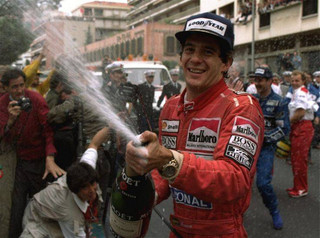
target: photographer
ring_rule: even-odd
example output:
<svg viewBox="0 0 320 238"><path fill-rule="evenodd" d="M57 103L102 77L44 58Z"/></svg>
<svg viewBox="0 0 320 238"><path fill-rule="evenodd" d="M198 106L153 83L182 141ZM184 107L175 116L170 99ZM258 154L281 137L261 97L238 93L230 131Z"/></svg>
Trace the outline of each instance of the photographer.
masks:
<svg viewBox="0 0 320 238"><path fill-rule="evenodd" d="M17 163L15 177L9 233L10 238L19 237L22 231L22 219L28 196L31 197L45 187L46 184L45 179L50 172L56 178L66 172L58 167L54 161L54 156L56 152L53 142L53 133L47 121L47 114L49 110L44 98L36 92L25 89L25 75L21 70L14 68L6 71L3 75L1 81L8 93L1 97L0 102L0 135L7 143L14 144L16 148L17 158Z"/></svg>
<svg viewBox="0 0 320 238"><path fill-rule="evenodd" d="M50 108L50 111L48 115L48 120L54 131L54 144L57 150L56 162L61 168L65 170L76 160L77 142L77 121L74 117L77 111L78 107L72 104L71 111L68 102L59 110L64 110L64 113L51 113L57 110L56 106L63 103L73 95L72 91L68 85L66 85L66 80L62 73L58 72L55 72L52 79L51 83L51 89L47 95L46 100ZM80 99L75 98L75 103L80 105Z"/></svg>

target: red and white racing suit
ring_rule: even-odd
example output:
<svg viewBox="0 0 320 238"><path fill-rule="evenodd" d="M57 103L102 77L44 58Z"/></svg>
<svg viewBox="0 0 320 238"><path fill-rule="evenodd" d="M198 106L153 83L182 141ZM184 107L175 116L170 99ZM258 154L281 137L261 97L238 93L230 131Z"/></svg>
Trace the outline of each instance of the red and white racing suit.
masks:
<svg viewBox="0 0 320 238"><path fill-rule="evenodd" d="M313 101L309 92L305 86L301 86L300 88L294 90L292 96L291 100L288 106L290 114L290 118L292 117L297 109L305 109L305 114L302 119L296 122L291 125L290 139L291 143L291 156L293 176L294 176L293 187L294 191L308 191L308 154L311 144L314 133L314 129L312 123L313 118L314 120L314 112L317 111L317 104Z"/></svg>
<svg viewBox="0 0 320 238"><path fill-rule="evenodd" d="M157 203L168 198L171 192L174 203L174 214L170 216L171 225L184 237L246 237L247 234L243 226L243 214L248 208L251 196L251 187L256 170L256 164L263 140L264 132L264 123L262 111L257 100L250 95L245 93L239 95L227 87L223 79L191 102L184 103L186 89L181 95L173 97L167 102L162 111L159 123L159 140L167 148L180 151L184 156L181 171L171 184L161 177L156 169L152 173L157 195ZM169 237L175 237L173 233Z"/></svg>

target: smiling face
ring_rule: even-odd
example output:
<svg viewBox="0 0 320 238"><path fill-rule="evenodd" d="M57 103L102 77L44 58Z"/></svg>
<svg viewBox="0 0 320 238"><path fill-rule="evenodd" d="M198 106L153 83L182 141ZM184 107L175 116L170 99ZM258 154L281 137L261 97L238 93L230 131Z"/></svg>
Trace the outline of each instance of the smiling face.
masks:
<svg viewBox="0 0 320 238"><path fill-rule="evenodd" d="M200 34L190 35L186 41L182 51L181 60L181 64L183 68L188 92L188 100L192 99L204 92L213 85L217 83L223 76L223 72L227 71L231 64L231 58L227 63L223 63L220 57L220 44L214 37L207 35Z"/></svg>
<svg viewBox="0 0 320 238"><path fill-rule="evenodd" d="M297 89L304 85L305 81L303 80L301 75L299 74L294 74L296 75L292 75L291 78L291 84L293 89Z"/></svg>
<svg viewBox="0 0 320 238"><path fill-rule="evenodd" d="M264 97L268 96L270 94L271 90L272 79L263 78L261 77L255 77L255 84L258 94Z"/></svg>

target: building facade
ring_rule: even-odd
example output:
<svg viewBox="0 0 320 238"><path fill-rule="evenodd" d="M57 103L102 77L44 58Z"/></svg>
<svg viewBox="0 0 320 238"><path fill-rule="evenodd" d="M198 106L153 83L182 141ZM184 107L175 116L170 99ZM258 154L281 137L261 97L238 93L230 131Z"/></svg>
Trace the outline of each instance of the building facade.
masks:
<svg viewBox="0 0 320 238"><path fill-rule="evenodd" d="M76 17L56 16L46 21L34 29L34 33L37 37L30 46L30 53L33 59L35 59L43 49L43 46L46 44L48 51L45 56L41 65L43 69L49 69L53 67L55 58L59 55L66 54L76 47L80 48L85 45L88 39L88 35L94 36L94 22L92 19L88 19L81 17Z"/></svg>
<svg viewBox="0 0 320 238"><path fill-rule="evenodd" d="M72 13L73 16L83 17L87 19L92 19L95 24L94 29L95 29L94 33L94 37L96 41L101 40L116 34L123 31L127 28L126 20L126 16L131 7L127 4L123 3L105 2L97 1L93 1L95 2L91 2L83 4L79 7L73 10Z"/></svg>
<svg viewBox="0 0 320 238"><path fill-rule="evenodd" d="M107 55L114 60L118 59L125 60L125 59L140 60L173 61L178 63L180 49L177 41L174 36L176 32L183 28L183 24L186 18L200 11L200 0L128 0L128 3L131 7L126 17L127 21L127 30L104 40L88 45L81 50L87 62L87 66L92 67L99 67L102 58Z"/></svg>
<svg viewBox="0 0 320 238"><path fill-rule="evenodd" d="M130 20L128 23L129 28L135 27L149 22L159 22L172 24L180 24L184 22L186 18L200 11L200 0L128 0L128 4L132 6L132 7L127 16Z"/></svg>
<svg viewBox="0 0 320 238"><path fill-rule="evenodd" d="M154 22L153 23L143 24L134 28L115 35L106 39L92 43L81 48L81 52L86 62L87 67L93 70L100 70L101 62L106 55L113 60L143 60L166 61L178 61L180 48L178 43L174 36L176 32L182 29L182 26L178 25L171 25Z"/></svg>
<svg viewBox="0 0 320 238"><path fill-rule="evenodd" d="M235 62L238 62L242 72L246 75L251 69L252 51L254 54L254 66L256 67L262 64L268 64L274 72L282 73L286 69L283 63L283 58L287 55L291 57L295 51L302 59L301 69L306 71L313 72L320 69L320 33L319 0L313 0L281 1L287 3L279 4L270 4L271 1L257 0L257 4L255 7L255 16L253 19L253 14L251 1L239 0L223 0L217 1L205 0L201 0L200 11L208 11L228 17L234 22L235 38Z"/></svg>

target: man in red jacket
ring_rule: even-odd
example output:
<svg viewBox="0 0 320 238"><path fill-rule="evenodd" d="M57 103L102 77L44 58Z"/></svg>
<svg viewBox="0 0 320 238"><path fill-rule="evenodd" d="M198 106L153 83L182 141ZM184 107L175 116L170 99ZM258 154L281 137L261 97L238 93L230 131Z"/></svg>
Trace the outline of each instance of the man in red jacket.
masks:
<svg viewBox="0 0 320 238"><path fill-rule="evenodd" d="M17 162L13 192L12 199L13 197L9 233L9 237L13 238L19 237L22 231L22 220L27 201L27 196L31 197L45 187L45 179L50 172L56 178L65 172L56 165L54 161L54 157L56 150L53 144L53 133L47 121L47 114L49 110L44 98L36 92L25 89L25 75L20 69L10 69L3 74L1 81L8 93L2 96L0 100L0 138L3 138L7 143L14 144L16 148L17 158Z"/></svg>
<svg viewBox="0 0 320 238"><path fill-rule="evenodd" d="M264 123L262 111L256 99L245 93L238 93L229 89L224 81L224 76L233 62L232 53L234 42L233 26L230 21L220 16L210 13L202 13L188 18L183 31L177 33L176 37L182 45L181 61L186 81L186 89L179 95L169 99L162 110L159 123L159 140L155 133L145 132L140 137L142 142L147 143L144 150L134 146L131 142L127 145L126 160L131 176L133 170L135 174L144 174L152 170L152 176L155 184L157 204L172 195L174 204L174 214L170 216L171 225L180 233L181 237L247 237L243 224L243 215L249 206L251 195L251 188L256 170L256 165L262 144L264 133ZM176 237L172 232L170 237Z"/></svg>

